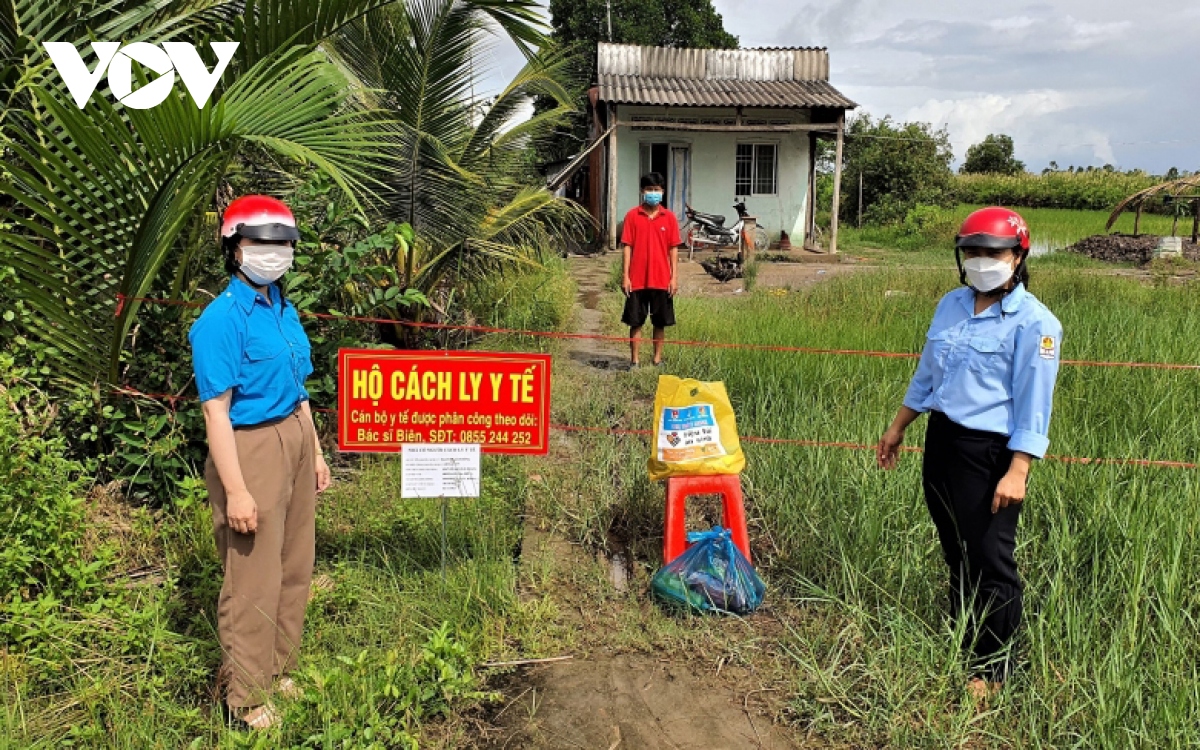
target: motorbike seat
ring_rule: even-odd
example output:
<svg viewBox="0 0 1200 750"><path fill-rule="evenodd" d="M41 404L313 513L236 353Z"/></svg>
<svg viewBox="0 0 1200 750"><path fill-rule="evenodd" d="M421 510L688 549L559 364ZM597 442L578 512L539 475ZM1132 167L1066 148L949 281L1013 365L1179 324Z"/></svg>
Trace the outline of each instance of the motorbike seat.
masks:
<svg viewBox="0 0 1200 750"><path fill-rule="evenodd" d="M722 225L725 221L725 216L704 213L696 211L695 214L696 218L700 220L713 223L717 225Z"/></svg>

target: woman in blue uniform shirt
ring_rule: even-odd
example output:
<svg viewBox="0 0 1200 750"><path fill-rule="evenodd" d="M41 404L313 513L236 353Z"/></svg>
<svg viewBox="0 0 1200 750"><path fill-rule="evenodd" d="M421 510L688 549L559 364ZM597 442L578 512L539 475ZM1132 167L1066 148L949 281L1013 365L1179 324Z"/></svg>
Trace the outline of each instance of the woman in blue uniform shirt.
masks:
<svg viewBox="0 0 1200 750"><path fill-rule="evenodd" d="M969 215L955 241L962 288L950 292L938 304L919 364L898 414L879 441L876 457L880 468L894 468L906 428L923 413L930 413L923 463L923 488L928 509L936 527L950 577L950 613L955 619L966 608L968 621L965 647L971 651L972 676L967 689L979 701L998 691L1014 664L1011 644L1022 617L1022 586L1014 557L1018 520L1032 462L1045 456L1063 329L1053 314L1028 291L1029 230L1021 216L1004 208L986 208Z"/></svg>
<svg viewBox="0 0 1200 750"><path fill-rule="evenodd" d="M227 288L207 306L190 331L195 376L206 424L209 452L205 476L213 513L214 533L225 576L217 606L217 627L223 653L221 677L230 711L252 728L264 729L280 720L270 701L272 694L294 695L298 689L288 676L296 667L315 554L315 496L329 485L330 476L313 423L305 381L312 371L310 344L294 307L284 299L277 280L290 268L298 233L292 213L283 202L266 196L244 196L230 203L222 217L221 242L227 271L233 276Z"/></svg>

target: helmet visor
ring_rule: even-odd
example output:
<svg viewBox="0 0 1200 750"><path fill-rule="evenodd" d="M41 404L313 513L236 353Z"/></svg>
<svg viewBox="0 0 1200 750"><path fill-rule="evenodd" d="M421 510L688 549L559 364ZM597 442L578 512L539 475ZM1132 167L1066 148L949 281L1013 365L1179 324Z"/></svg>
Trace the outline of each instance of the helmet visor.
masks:
<svg viewBox="0 0 1200 750"><path fill-rule="evenodd" d="M248 226L244 224L237 225L235 229L236 234L249 239L272 241L297 241L300 237L297 227L276 223L265 224Z"/></svg>
<svg viewBox="0 0 1200 750"><path fill-rule="evenodd" d="M960 235L956 238L956 247L961 248L974 247L992 249L1015 249L1021 246L1020 240L1015 237L1005 237L983 233Z"/></svg>

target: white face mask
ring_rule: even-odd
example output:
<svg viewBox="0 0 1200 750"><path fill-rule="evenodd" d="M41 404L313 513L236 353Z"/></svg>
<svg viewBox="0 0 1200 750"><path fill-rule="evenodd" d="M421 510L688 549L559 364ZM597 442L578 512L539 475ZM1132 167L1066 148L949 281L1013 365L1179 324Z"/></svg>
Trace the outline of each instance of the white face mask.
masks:
<svg viewBox="0 0 1200 750"><path fill-rule="evenodd" d="M965 260L963 266L971 287L980 292L986 293L994 291L1007 283L1014 273L1014 269L1010 262L988 257L979 257Z"/></svg>
<svg viewBox="0 0 1200 750"><path fill-rule="evenodd" d="M294 255L294 248L289 244L284 245L246 245L241 247L242 257L240 269L252 282L258 285L267 285L277 280L291 267Z"/></svg>

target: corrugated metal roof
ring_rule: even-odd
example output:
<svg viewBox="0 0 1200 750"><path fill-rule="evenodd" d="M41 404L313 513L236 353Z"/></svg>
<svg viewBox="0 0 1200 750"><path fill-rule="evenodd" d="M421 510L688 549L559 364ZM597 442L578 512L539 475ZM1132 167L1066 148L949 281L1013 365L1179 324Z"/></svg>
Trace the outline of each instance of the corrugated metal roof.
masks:
<svg viewBox="0 0 1200 750"><path fill-rule="evenodd" d="M649 47L600 43L598 47L599 100L616 103L691 106L812 107L853 108L857 106L829 84L829 58L827 50L819 47L718 50Z"/></svg>
<svg viewBox="0 0 1200 750"><path fill-rule="evenodd" d="M729 79L708 80L601 75L599 83L599 100L615 103L674 106L792 108L824 107L828 108L851 109L857 106L826 81L745 81Z"/></svg>

